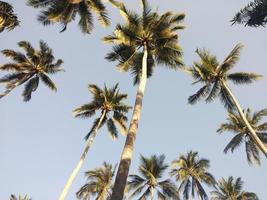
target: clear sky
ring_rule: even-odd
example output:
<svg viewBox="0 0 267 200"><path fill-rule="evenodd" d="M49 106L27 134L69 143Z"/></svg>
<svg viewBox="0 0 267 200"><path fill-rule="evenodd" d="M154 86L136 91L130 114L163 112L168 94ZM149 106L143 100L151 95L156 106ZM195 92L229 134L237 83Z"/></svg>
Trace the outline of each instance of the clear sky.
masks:
<svg viewBox="0 0 267 200"><path fill-rule="evenodd" d="M107 5L113 25L105 30L95 21L95 29L91 35L83 35L78 28L76 22L69 25L67 32L59 33L61 27L56 25L44 27L36 20L38 11L25 5L25 1L17 0L6 0L13 5L21 22L21 26L10 32L4 32L0 34L0 49L10 48L18 50L17 42L24 40L31 42L34 47L38 47L38 41L42 39L52 47L56 58L62 58L64 62L65 73L59 73L51 77L58 86L58 92L54 93L44 86L40 84L37 92L33 93L31 102L23 103L21 95L22 87L17 88L4 98L0 100L0 200L9 199L10 193L23 194L27 193L35 200L50 200L57 199L70 173L77 161L85 144L83 138L92 125L92 119L84 120L72 118L72 109L92 100L87 88L87 83L94 83L102 87L104 83L110 86L119 81L121 91L129 94L128 103L133 105L136 91L129 74L118 72L114 63L107 62L104 58L111 46L101 42L101 38L112 32L114 26L121 18L117 10L108 4ZM171 71L158 65L152 78L148 81L143 110L136 143L134 156L131 172L135 172L140 153L147 156L164 153L168 162L178 158L179 154L192 150L199 151L200 156L211 160L211 171L217 179L230 176L241 177L245 182L245 190L256 192L261 200L267 199L266 183L267 177L267 161L263 158L261 167L247 165L244 145L233 154L224 154L223 149L233 135L229 133L218 135L216 131L221 122L225 122L226 112L220 102L216 100L213 104L199 103L192 107L187 102L187 98L200 87L191 85L192 80L188 75L178 71ZM237 43L242 42L245 47L234 71L256 72L267 76L267 28L251 28L240 26L231 26L229 21L238 10L246 5L249 0L149 0L150 4L161 13L167 11L185 12L187 16L185 21L186 29L180 33L180 43L184 51L184 60L187 65L191 65L198 57L194 52L197 47L206 47L217 56L220 61L228 54ZM112 141L104 127L99 133L89 153L83 166L68 195L67 200L75 200L75 193L85 183L84 172L101 165L104 160L115 164L119 160L125 139L122 135L117 142ZM255 111L267 107L267 92L266 88L267 78L250 85L238 86L231 85L233 91L239 100L243 108L250 107ZM139 0L126 0L126 5L140 12ZM9 61L0 54L1 65ZM0 87L1 92L5 89Z"/></svg>

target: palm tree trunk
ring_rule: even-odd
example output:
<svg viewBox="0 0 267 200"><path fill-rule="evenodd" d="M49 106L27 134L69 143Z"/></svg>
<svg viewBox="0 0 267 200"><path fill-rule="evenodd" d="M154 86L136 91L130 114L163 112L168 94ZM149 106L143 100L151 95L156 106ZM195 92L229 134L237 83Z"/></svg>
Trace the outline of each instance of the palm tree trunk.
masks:
<svg viewBox="0 0 267 200"><path fill-rule="evenodd" d="M59 200L64 200L67 194L72 183L77 175L79 171L90 148L96 136L98 130L106 114L106 110L105 112L104 110L97 125L93 131L89 138L86 146L77 164L73 170L62 192L59 198Z"/></svg>
<svg viewBox="0 0 267 200"><path fill-rule="evenodd" d="M120 162L119 167L117 172L114 186L111 198L111 200L122 200L123 198L125 188L129 171L130 166L133 153L134 144L136 137L138 129L138 125L140 118L141 114L142 104L147 78L147 55L148 57L147 47L145 43L144 48L144 52L142 60L142 71L138 89L137 93L131 121L128 131L126 139L124 148L122 153Z"/></svg>
<svg viewBox="0 0 267 200"><path fill-rule="evenodd" d="M226 83L227 82L222 82L223 85L231 97L242 119L246 125L250 132L250 136L254 141L259 148L262 152L267 158L267 146L264 145L257 135L255 131L251 126L249 122L248 122L238 101L235 97L230 89Z"/></svg>
<svg viewBox="0 0 267 200"><path fill-rule="evenodd" d="M151 187L151 200L154 200L154 189L155 188Z"/></svg>

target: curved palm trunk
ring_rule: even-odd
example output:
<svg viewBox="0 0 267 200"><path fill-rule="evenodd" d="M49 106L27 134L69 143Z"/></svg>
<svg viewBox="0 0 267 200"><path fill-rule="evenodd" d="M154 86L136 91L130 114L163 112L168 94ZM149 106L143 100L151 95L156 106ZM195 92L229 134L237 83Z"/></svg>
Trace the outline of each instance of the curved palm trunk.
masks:
<svg viewBox="0 0 267 200"><path fill-rule="evenodd" d="M136 137L138 129L138 125L140 118L141 114L142 104L144 94L147 78L147 58L148 54L146 44L144 47L144 52L142 62L142 71L139 85L136 97L134 108L130 125L128 131L126 139L124 148L122 153L120 162L118 170L116 176L115 182L112 193L111 200L122 200L123 198L125 188L131 162L133 153L134 144Z"/></svg>
<svg viewBox="0 0 267 200"><path fill-rule="evenodd" d="M106 110L105 112L104 110L97 125L89 138L86 146L77 164L73 170L62 192L59 198L59 200L64 200L67 194L72 183L77 175L79 171L90 148L96 136L98 130L106 114Z"/></svg>
<svg viewBox="0 0 267 200"><path fill-rule="evenodd" d="M250 132L250 135L251 137L262 152L267 158L267 146L264 145L257 135L255 131L251 126L249 122L247 120L238 101L233 94L228 86L225 82L222 82L223 85L231 97L234 102L239 114L246 125Z"/></svg>

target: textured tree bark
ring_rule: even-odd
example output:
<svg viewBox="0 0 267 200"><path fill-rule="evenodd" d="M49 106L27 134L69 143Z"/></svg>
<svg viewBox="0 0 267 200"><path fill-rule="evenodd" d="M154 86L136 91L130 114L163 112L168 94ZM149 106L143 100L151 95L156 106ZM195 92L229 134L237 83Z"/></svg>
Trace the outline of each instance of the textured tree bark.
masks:
<svg viewBox="0 0 267 200"><path fill-rule="evenodd" d="M267 157L267 146L262 143L262 142L257 135L255 131L251 126L249 122L248 122L238 101L235 97L232 92L228 86L225 82L222 82L223 85L228 92L234 102L238 112L246 125L250 132L250 135L253 140L265 156Z"/></svg>
<svg viewBox="0 0 267 200"><path fill-rule="evenodd" d="M148 54L146 45L144 45L144 52L142 62L142 71L138 89L135 103L131 121L128 131L124 148L122 153L120 162L119 167L117 172L114 186L111 198L111 200L122 200L123 198L125 188L131 162L133 153L134 144L136 137L138 128L138 124L140 119L141 114L142 104L144 94L147 78L147 58Z"/></svg>
<svg viewBox="0 0 267 200"><path fill-rule="evenodd" d="M59 198L59 200L64 200L70 188L81 167L84 162L84 160L95 138L98 130L106 114L106 110L105 112L104 110L99 121L92 134L89 138L86 146L77 164L73 170L62 192Z"/></svg>

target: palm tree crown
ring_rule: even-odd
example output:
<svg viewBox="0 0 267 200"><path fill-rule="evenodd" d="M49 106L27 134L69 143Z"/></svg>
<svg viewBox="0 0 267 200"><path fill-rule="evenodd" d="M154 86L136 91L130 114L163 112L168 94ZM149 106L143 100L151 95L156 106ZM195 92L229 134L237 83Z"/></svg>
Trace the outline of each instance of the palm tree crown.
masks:
<svg viewBox="0 0 267 200"><path fill-rule="evenodd" d="M238 113L229 111L227 121L228 119L228 123L223 123L217 131L218 132L220 133L225 132L233 132L235 135L227 145L224 150L226 154L230 149L232 152L244 142L245 144L246 149L247 159L249 163L254 164L252 163L260 164L259 148L256 145L251 137L249 133L249 131L244 122ZM267 133L265 132L267 129L267 122L263 123L260 123L263 117L267 115L267 109L264 109L254 113L252 113L250 109L248 109L244 112L245 114L247 119L263 143L267 144Z"/></svg>
<svg viewBox="0 0 267 200"><path fill-rule="evenodd" d="M229 72L234 66L237 62L239 58L240 52L243 46L239 44L234 47L234 48L221 64L218 62L215 56L211 55L207 50L203 50L197 49L196 52L200 58L200 62L195 62L193 66L188 70L191 72L192 76L195 80L194 84L199 82L204 84L204 86L188 99L189 103L193 104L204 97L206 102L210 102L214 100L218 95L222 101L227 108L231 109L235 106L232 99L227 91L224 86L224 83L229 80L236 84L245 84L250 83L255 80L259 79L262 76L254 73L237 72L233 73Z"/></svg>
<svg viewBox="0 0 267 200"><path fill-rule="evenodd" d="M29 198L26 194L23 198L20 194L18 198L16 196L12 194L10 198L10 200L31 200L33 199Z"/></svg>
<svg viewBox="0 0 267 200"><path fill-rule="evenodd" d="M209 166L210 168L209 160L203 158L199 158L198 153L198 152L189 151L186 155L181 155L178 160L174 160L172 163L172 169L170 173L170 175L175 177L176 181L180 181L181 183L179 189L179 190L183 192L183 195L184 199L188 200L189 199L190 189L192 197L195 197L195 192L197 192L197 194L200 200L207 199L208 199L208 197L204 189L201 184L202 182L209 186L214 186L216 185L216 181L214 177L208 172Z"/></svg>
<svg viewBox="0 0 267 200"><path fill-rule="evenodd" d="M60 23L63 27L62 32L66 30L67 26L71 21L75 20L76 15L78 14L80 15L79 26L82 32L88 34L92 31L93 27L93 23L92 12L96 13L98 15L98 19L104 27L110 24L106 9L104 5L101 0L28 0L28 5L29 5L35 8L41 8L43 9L41 13L38 18L38 19L43 25L47 25L55 23Z"/></svg>
<svg viewBox="0 0 267 200"><path fill-rule="evenodd" d="M243 191L242 188L244 183L241 179L240 177L235 180L234 179L231 175L226 181L223 177L222 179L218 181L218 186L215 191L212 191L211 194L211 200L258 200L258 198L256 194L255 193Z"/></svg>
<svg viewBox="0 0 267 200"><path fill-rule="evenodd" d="M146 200L150 196L152 200L154 199L154 191L156 191L158 199L162 200L169 199L179 199L179 194L175 185L170 179L160 180L162 177L164 172L168 167L168 165L164 163L165 156L163 155L159 156L153 155L149 158L146 158L141 155L141 162L139 166L139 172L142 176L136 175L129 175L130 181L128 181L129 190L133 192L129 198L136 196L140 196L138 199Z"/></svg>
<svg viewBox="0 0 267 200"><path fill-rule="evenodd" d="M236 23L241 24L245 24L245 26L257 27L261 26L265 26L267 22L267 0L254 0L254 1L250 3L242 9L236 14L232 20L233 25L234 24Z"/></svg>
<svg viewBox="0 0 267 200"><path fill-rule="evenodd" d="M175 14L171 12L167 12L160 16L157 12L152 12L152 10L149 6L147 0L141 0L142 8L142 16L132 11L127 10L124 4L113 0L109 0L113 5L119 8L125 20L125 24L118 24L113 32L113 34L105 37L103 41L115 44L112 51L105 57L111 61L117 61L119 62L118 66L121 71L126 71L130 70L134 77L134 84L138 83L141 75L142 65L142 60L144 53L144 48L148 51L147 68L147 76L150 77L152 73L155 63L162 64L174 69L183 64L181 58L182 52L181 48L178 44L178 37L177 30L185 28L180 24L183 20L186 14Z"/></svg>
<svg viewBox="0 0 267 200"><path fill-rule="evenodd" d="M1 1L0 2L0 33L6 29L10 31L11 30L12 30L17 26L19 25L19 21L16 15L13 11L13 7L9 4L5 2Z"/></svg>
<svg viewBox="0 0 267 200"><path fill-rule="evenodd" d="M6 95L16 87L26 82L24 90L22 94L24 98L24 101L29 101L33 92L37 89L39 82L39 78L47 86L54 91L58 90L56 86L47 74L54 74L61 71L65 71L60 67L63 62L61 59L55 60L52 49L44 42L40 40L40 50L36 50L32 47L30 43L26 41L22 41L17 44L26 52L26 55L20 52L8 49L2 50L2 52L6 57L10 58L14 61L0 66L0 70L11 72L0 79L0 83L6 84L6 91L2 94L0 94L0 98Z"/></svg>
<svg viewBox="0 0 267 200"><path fill-rule="evenodd" d="M127 98L127 94L121 94L118 88L118 84L111 88L104 87L104 89L99 88L97 85L91 84L87 87L93 96L93 100L89 103L81 106L77 108L73 111L75 117L79 117L83 118L92 117L98 110L104 115L99 128L106 124L109 132L112 138L115 139L118 137L117 125L123 134L126 132L126 128L127 118L126 114L131 107L127 105L122 101ZM86 141L89 138L100 121L101 117L95 119L95 120L91 129L85 137Z"/></svg>
<svg viewBox="0 0 267 200"><path fill-rule="evenodd" d="M112 181L115 171L115 167L113 168L111 164L104 162L102 166L93 170L89 171L88 170L85 174L87 178L87 182L76 194L78 199L89 200L90 200L92 196L96 196L96 200L104 200L109 198L111 194L112 185Z"/></svg>

